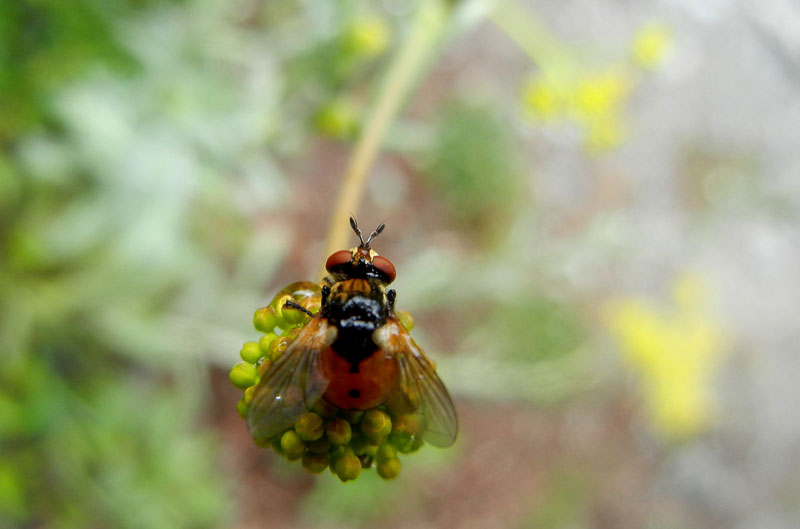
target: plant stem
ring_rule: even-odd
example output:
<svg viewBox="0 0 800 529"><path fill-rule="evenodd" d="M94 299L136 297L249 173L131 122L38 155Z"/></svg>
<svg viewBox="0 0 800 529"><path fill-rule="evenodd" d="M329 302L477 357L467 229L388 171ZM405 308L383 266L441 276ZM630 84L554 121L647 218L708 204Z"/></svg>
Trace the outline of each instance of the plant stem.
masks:
<svg viewBox="0 0 800 529"><path fill-rule="evenodd" d="M415 22L407 38L389 66L373 110L355 147L348 164L334 211L331 218L326 247L325 256L345 247L350 234L350 229L347 220L348 216L356 212L361 201L369 171L376 158L383 139L389 127L409 92L435 43L440 35L445 24L447 10L441 2L430 0L424 0L419 7Z"/></svg>
<svg viewBox="0 0 800 529"><path fill-rule="evenodd" d="M574 58L568 49L553 36L545 27L531 12L512 0L499 0L489 12L489 18L536 64L544 71L551 74L565 70L570 71L574 62Z"/></svg>

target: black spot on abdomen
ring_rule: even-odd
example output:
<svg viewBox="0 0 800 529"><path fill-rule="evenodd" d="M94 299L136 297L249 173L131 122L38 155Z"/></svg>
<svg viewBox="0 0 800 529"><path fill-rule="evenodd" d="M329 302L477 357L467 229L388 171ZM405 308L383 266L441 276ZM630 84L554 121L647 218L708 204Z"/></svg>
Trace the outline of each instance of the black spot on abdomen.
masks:
<svg viewBox="0 0 800 529"><path fill-rule="evenodd" d="M361 394L360 390L356 389L350 389L348 392L348 396L351 398L356 399L354 398L359 398Z"/></svg>

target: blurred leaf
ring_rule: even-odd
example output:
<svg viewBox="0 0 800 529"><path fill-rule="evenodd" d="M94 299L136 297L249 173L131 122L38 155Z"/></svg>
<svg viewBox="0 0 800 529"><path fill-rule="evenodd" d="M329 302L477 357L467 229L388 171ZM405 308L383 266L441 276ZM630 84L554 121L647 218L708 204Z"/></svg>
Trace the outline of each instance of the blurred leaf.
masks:
<svg viewBox="0 0 800 529"><path fill-rule="evenodd" d="M437 138L429 155L427 176L431 185L444 200L452 217L462 228L486 234L506 223L513 212L521 185L518 169L518 153L509 123L499 118L487 108L461 103L455 103L446 108L437 128Z"/></svg>

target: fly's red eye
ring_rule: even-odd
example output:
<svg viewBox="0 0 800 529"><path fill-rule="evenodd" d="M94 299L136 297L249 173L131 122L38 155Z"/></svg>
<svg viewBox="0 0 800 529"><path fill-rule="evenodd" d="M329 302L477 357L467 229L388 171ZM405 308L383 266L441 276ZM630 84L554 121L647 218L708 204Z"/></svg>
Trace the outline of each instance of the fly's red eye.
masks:
<svg viewBox="0 0 800 529"><path fill-rule="evenodd" d="M394 281L396 276L396 271L394 266L387 258L380 256L375 256L372 260L373 266L381 272L385 274L389 277L390 282Z"/></svg>
<svg viewBox="0 0 800 529"><path fill-rule="evenodd" d="M350 262L352 257L351 252L347 250L340 250L330 255L326 262L326 268L329 272L334 267Z"/></svg>

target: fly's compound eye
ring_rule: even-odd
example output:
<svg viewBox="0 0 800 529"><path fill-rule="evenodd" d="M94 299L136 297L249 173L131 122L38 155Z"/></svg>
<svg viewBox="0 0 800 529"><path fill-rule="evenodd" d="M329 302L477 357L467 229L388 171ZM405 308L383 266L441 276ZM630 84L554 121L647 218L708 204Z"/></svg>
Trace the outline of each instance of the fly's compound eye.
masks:
<svg viewBox="0 0 800 529"><path fill-rule="evenodd" d="M382 256L374 256L372 260L372 265L378 270L387 276L388 276L390 282L394 281L396 276L396 271L394 265L386 258Z"/></svg>
<svg viewBox="0 0 800 529"><path fill-rule="evenodd" d="M351 252L347 250L340 250L330 255L326 262L326 269L331 273L331 269L336 267L350 262L352 258Z"/></svg>

